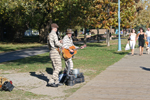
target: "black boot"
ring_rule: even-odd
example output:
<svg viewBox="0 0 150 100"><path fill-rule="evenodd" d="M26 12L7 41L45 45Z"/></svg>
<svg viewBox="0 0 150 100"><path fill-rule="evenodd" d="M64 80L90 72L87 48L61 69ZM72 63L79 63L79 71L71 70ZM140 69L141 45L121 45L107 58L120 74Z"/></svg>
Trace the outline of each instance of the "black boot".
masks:
<svg viewBox="0 0 150 100"><path fill-rule="evenodd" d="M63 85L63 83L59 83L56 85L61 86Z"/></svg>
<svg viewBox="0 0 150 100"><path fill-rule="evenodd" d="M49 83L45 86L50 87L58 87L58 84L53 83Z"/></svg>

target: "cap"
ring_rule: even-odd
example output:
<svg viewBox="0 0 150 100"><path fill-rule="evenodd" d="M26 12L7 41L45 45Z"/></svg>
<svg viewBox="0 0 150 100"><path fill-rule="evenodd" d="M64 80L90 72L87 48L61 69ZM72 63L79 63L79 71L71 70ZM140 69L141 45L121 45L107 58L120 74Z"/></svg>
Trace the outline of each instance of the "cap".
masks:
<svg viewBox="0 0 150 100"><path fill-rule="evenodd" d="M67 32L65 33L69 33L73 34L74 32L73 33L72 29L67 29Z"/></svg>
<svg viewBox="0 0 150 100"><path fill-rule="evenodd" d="M55 28L59 28L59 27L56 23L52 23L51 25L51 29L52 27Z"/></svg>

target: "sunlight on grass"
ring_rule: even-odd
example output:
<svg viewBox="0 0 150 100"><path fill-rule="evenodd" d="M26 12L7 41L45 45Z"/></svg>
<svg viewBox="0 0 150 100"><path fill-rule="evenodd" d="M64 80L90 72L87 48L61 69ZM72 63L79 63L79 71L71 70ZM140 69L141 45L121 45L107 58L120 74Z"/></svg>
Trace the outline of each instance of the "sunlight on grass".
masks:
<svg viewBox="0 0 150 100"><path fill-rule="evenodd" d="M105 42L101 43L90 43L86 45L88 46L84 49L79 50L78 52L73 59L74 64L74 68L76 68L80 69L80 71L84 73L84 76L88 78L88 81L92 79L103 71L109 66L120 60L122 58L131 51L125 51L124 49L127 42L125 39L121 41L122 43L122 51L120 52L117 51L118 47L117 42L119 41L115 40L111 41L111 46L109 47L107 47ZM52 68L52 65L49 57L49 53L45 53L45 54L38 55L22 59L9 62L1 63L0 66L0 72L11 70L15 71L16 73L19 72L35 72L40 70L47 71L49 74ZM0 92L0 95L2 95L2 98L6 99L5 96L6 95L11 97L16 96L16 99L19 99L27 97L27 98L34 99L38 98L43 97L43 95L36 95L29 92L23 92L19 90L15 90L17 91L12 91L12 93L13 94ZM85 84L82 84L81 86L73 88L67 89L69 90L64 90L65 93L69 93L65 96L67 97L69 96ZM62 70L65 68L65 62L62 58L63 69ZM22 93L21 97L17 95L20 93ZM4 74L8 74L6 73L1 73ZM44 96L46 97L48 97L49 96ZM60 98L59 96L58 98Z"/></svg>
<svg viewBox="0 0 150 100"><path fill-rule="evenodd" d="M5 52L18 50L23 49L29 48L42 46L44 44L36 43L10 43L0 42L0 53Z"/></svg>
<svg viewBox="0 0 150 100"><path fill-rule="evenodd" d="M130 51L125 51L123 50L125 46L126 42L126 40L122 40L123 45L122 46L122 50L121 52L117 52L117 44L114 44L109 47L107 47L105 42L103 43L89 43L86 48L78 51L78 52L73 59L74 64L74 68L77 68L85 70L85 69L94 70L95 70L97 74L96 75L98 74L103 70L109 66L113 64L119 60L126 54ZM0 69L3 70L15 70L21 72L29 72L39 70L43 70L47 68L52 68L51 62L49 57L49 53L45 53L45 54L38 55L31 57L29 57L22 59L14 61L2 63L0 65ZM65 66L65 62L62 58L63 69ZM117 43L117 41L115 39L114 41L110 41L113 43Z"/></svg>

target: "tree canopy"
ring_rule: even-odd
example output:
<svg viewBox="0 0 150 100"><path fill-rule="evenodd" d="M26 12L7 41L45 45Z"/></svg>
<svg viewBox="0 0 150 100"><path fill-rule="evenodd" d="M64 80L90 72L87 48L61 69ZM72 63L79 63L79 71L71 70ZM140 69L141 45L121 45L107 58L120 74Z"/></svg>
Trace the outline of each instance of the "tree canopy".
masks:
<svg viewBox="0 0 150 100"><path fill-rule="evenodd" d="M47 35L50 31L50 24L54 22L58 24L60 26L59 30L62 31L66 30L67 28L71 28L73 29L76 25L81 26L85 28L88 28L92 26L94 28L102 28L109 29L111 25L112 26L114 27L118 27L118 0L1 0L0 3L0 24L1 26L0 31L0 35L1 39L0 40L2 40L4 33L3 35L4 28L8 28L7 37L11 37L11 39L15 38L19 35L20 36L22 36L25 30L29 28L33 28L39 30L40 32L40 41L45 41ZM149 25L149 20L150 22L149 15L149 9L150 11L149 1L145 0L146 1L140 0L119 0L121 1L120 6L121 4L121 27L124 28L129 28L132 23L133 28L134 27L140 24Z"/></svg>

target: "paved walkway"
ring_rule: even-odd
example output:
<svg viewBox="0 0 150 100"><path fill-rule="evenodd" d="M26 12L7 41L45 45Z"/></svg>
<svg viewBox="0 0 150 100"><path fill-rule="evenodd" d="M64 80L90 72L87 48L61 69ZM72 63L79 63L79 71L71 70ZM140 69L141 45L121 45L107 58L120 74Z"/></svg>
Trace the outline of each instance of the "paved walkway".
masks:
<svg viewBox="0 0 150 100"><path fill-rule="evenodd" d="M74 93L74 94L67 98L67 100L150 100L150 55L146 54L146 51L143 52L145 53L141 56L139 56L139 49L136 49L135 51L136 55L132 56L131 55L127 55L119 61L113 65L108 67L107 69L97 76L92 80L85 85Z"/></svg>
<svg viewBox="0 0 150 100"><path fill-rule="evenodd" d="M0 63L14 60L21 59L27 57L36 55L41 54L48 52L49 52L48 46L46 45L44 46L38 47L27 49L26 49L15 51L4 53L0 53Z"/></svg>

